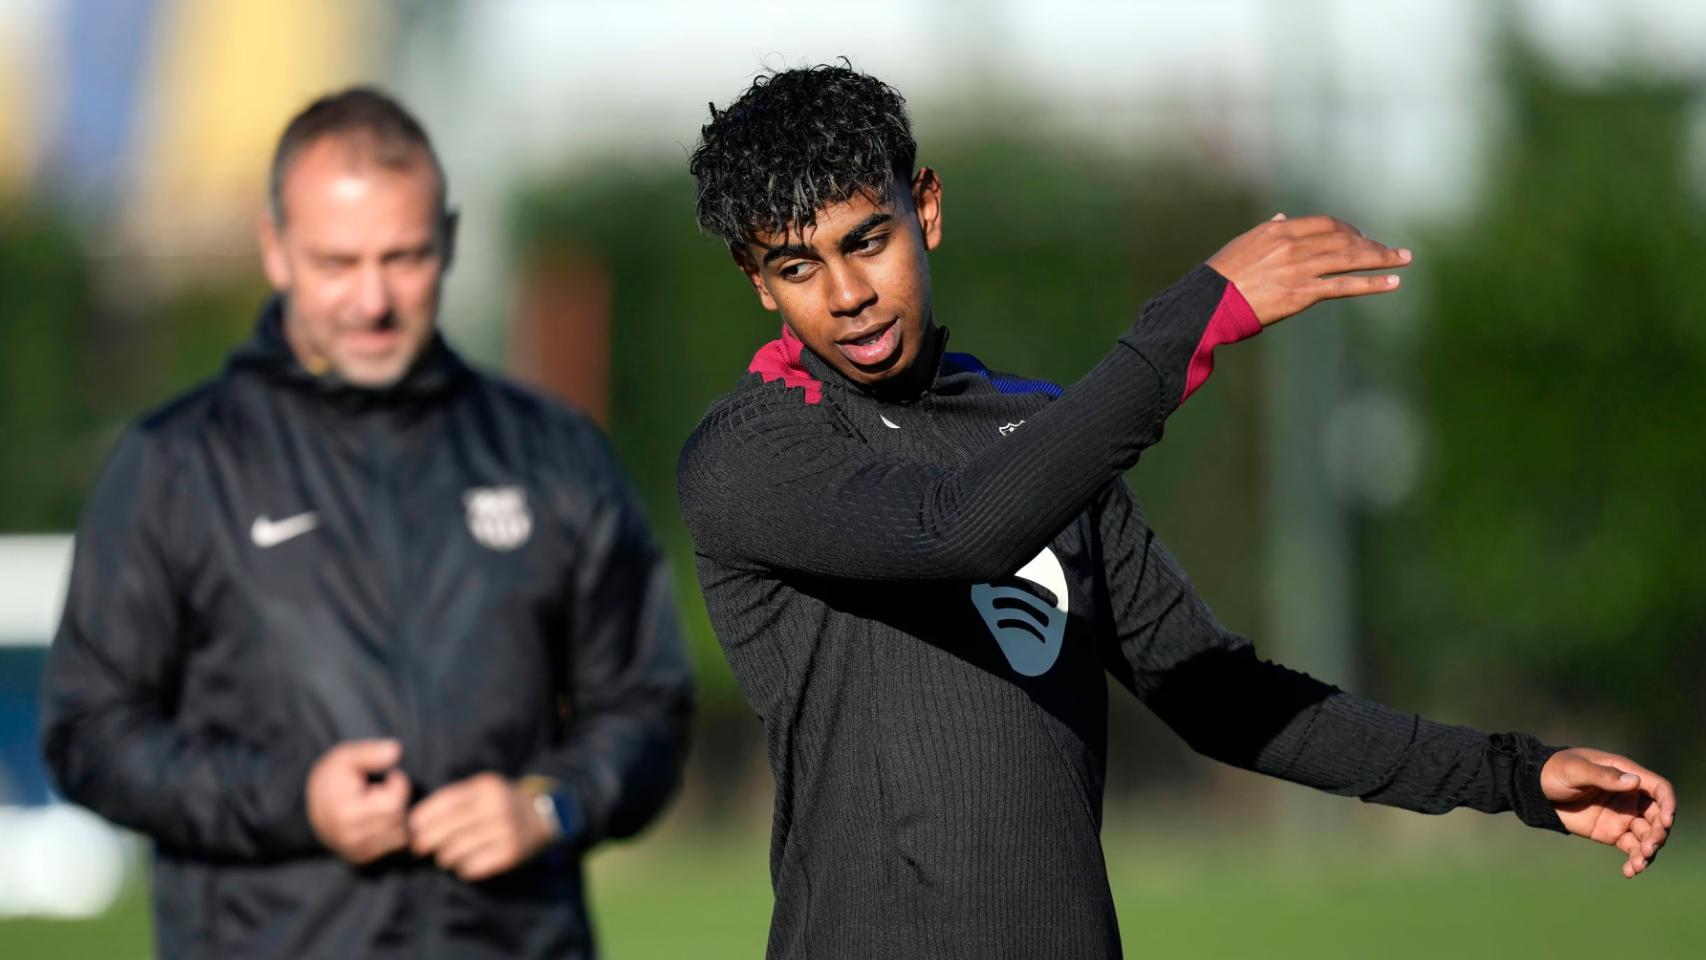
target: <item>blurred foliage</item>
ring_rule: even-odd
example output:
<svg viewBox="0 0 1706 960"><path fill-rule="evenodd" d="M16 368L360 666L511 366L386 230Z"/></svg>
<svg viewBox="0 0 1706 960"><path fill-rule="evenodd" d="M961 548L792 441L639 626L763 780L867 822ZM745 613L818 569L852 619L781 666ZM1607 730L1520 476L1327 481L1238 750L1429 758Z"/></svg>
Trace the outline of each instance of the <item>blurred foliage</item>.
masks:
<svg viewBox="0 0 1706 960"><path fill-rule="evenodd" d="M62 221L39 209L0 210L0 344L0 438L0 532L63 529L74 519L81 501L79 452L73 439L85 434L93 420L81 373L83 332L89 316L90 279L74 236Z"/></svg>
<svg viewBox="0 0 1706 960"><path fill-rule="evenodd" d="M0 455L0 533L69 530L75 525L83 499L119 430L142 412L218 371L228 350L246 335L265 290L254 274L193 276L162 290L134 290L124 280L139 264L119 258L92 259L71 219L49 208L0 209L0 344Z"/></svg>
<svg viewBox="0 0 1706 960"><path fill-rule="evenodd" d="M1431 270L1430 317L1406 363L1430 433L1431 463L1416 497L1369 529L1369 609L1387 646L1388 672L1477 717L1510 716L1510 703L1546 691L1569 717L1551 725L1560 737L1604 727L1625 731L1618 746L1657 764L1699 764L1706 642L1706 572L1699 541L1706 528L1706 435L1688 419L1706 407L1706 329L1698 309L1706 299L1706 222L1687 173L1692 87L1627 77L1589 87L1568 81L1519 48L1509 54L1509 116L1486 176L1485 198L1469 221L1434 236L1419 259Z"/></svg>
<svg viewBox="0 0 1706 960"><path fill-rule="evenodd" d="M1185 162L1088 154L996 134L973 135L925 148L923 161L938 169L945 186L945 241L931 256L936 320L952 330L951 349L975 353L990 366L1069 383L1088 370L1147 299L1259 218L1250 191L1224 174ZM719 242L699 236L693 224L694 188L684 163L651 170L611 163L594 174L546 179L518 196L510 214L524 264L555 247L594 252L609 268L613 288L613 440L677 566L680 588L711 707L741 703L704 614L675 494L675 465L681 446L713 398L733 387L756 349L779 333L780 317L765 312ZM1227 389L1203 393L1169 427L1166 455L1145 460L1132 477L1149 510L1232 622L1257 618L1258 572L1250 562L1260 535L1260 469L1254 407L1260 384L1250 358L1229 361L1246 369L1222 378Z"/></svg>

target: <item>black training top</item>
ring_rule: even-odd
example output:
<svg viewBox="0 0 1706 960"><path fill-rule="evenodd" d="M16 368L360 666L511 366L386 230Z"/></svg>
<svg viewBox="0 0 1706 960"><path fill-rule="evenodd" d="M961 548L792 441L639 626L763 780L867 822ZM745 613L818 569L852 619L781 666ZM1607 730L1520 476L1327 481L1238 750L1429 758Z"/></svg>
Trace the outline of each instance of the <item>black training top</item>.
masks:
<svg viewBox="0 0 1706 960"><path fill-rule="evenodd" d="M762 350L737 388L714 403L682 453L678 484L710 616L740 686L765 724L776 789L771 865L776 901L768 949L772 958L1106 958L1121 952L1099 839L1106 746L1106 673L1111 673L1197 750L1225 762L1370 801L1437 813L1463 805L1490 812L1514 808L1527 823L1562 829L1539 789L1538 768L1551 751L1527 735L1489 735L1391 710L1256 657L1248 642L1221 627L1150 529L1121 476L1161 434L1163 420L1208 373L1212 348L1260 329L1237 290L1204 265L1158 296L1091 373L1069 390L992 372L965 354L942 354L934 383L914 398L877 397L851 384L789 334Z"/></svg>

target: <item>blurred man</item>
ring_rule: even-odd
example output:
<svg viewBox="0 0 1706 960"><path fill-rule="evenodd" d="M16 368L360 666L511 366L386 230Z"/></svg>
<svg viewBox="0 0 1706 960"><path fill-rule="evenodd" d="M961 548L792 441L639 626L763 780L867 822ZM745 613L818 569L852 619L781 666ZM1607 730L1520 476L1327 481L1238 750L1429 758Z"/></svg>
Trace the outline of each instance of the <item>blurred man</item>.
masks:
<svg viewBox="0 0 1706 960"><path fill-rule="evenodd" d="M558 404L466 366L435 330L454 232L442 169L420 125L393 100L356 88L316 101L290 123L277 147L260 239L266 272L277 292L221 376L142 419L121 439L82 517L67 608L47 665L44 752L66 796L155 839L153 890L159 954L166 957L585 957L593 955L577 858L600 838L631 835L655 815L678 781L692 689L666 570L606 441L589 421Z"/></svg>
<svg viewBox="0 0 1706 960"><path fill-rule="evenodd" d="M1466 806L1618 846L1630 878L1647 868L1675 815L1671 784L1619 755L1548 747L1527 734L1486 734L1391 710L1261 659L1218 623L1145 521L1122 475L1161 434L1164 419L1209 377L1214 347L1248 337L1324 299L1394 291L1397 275L1346 275L1403 266L1411 259L1330 218L1275 219L1239 237L1154 299L1090 374L1069 389L990 370L967 354L949 353L933 312L927 255L943 236L942 183L933 169L914 166L916 148L900 95L874 78L829 65L765 76L706 125L692 159L701 228L725 241L764 307L782 314L782 338L760 350L737 388L714 403L683 452L677 479L709 611L733 671L767 728L777 792L771 862L776 901L768 948L771 957L1106 958L1122 952L1099 842L1109 673L1198 751L1228 763L1364 800L1435 813ZM1027 304L1042 338L1057 324L1095 322Z"/></svg>

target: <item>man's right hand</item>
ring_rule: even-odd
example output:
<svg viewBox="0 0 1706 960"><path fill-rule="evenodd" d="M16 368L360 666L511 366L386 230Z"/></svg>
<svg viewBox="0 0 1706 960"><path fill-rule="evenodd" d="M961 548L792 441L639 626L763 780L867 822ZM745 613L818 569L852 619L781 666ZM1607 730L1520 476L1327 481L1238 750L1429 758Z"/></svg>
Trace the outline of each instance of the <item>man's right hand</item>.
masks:
<svg viewBox="0 0 1706 960"><path fill-rule="evenodd" d="M1410 250L1391 248L1365 237L1355 226L1325 215L1288 219L1281 214L1235 238L1207 261L1208 265L1232 282L1254 311L1263 327L1280 321L1327 299L1367 296L1397 290L1400 279L1394 274L1374 276L1341 276L1356 271L1397 269L1411 263Z"/></svg>
<svg viewBox="0 0 1706 960"><path fill-rule="evenodd" d="M306 799L310 823L323 844L351 864L364 864L408 846L407 815L411 782L397 766L402 754L401 744L392 738L343 742L331 748L313 764L306 783ZM384 775L377 783L371 781L370 775Z"/></svg>

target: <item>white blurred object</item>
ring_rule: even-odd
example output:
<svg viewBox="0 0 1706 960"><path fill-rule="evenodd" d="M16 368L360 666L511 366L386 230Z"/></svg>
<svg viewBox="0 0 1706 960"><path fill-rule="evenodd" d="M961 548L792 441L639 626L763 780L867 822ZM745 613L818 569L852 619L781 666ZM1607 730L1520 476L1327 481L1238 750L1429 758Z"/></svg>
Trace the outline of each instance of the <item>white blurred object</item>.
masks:
<svg viewBox="0 0 1706 960"><path fill-rule="evenodd" d="M1386 392L1366 392L1342 401L1332 412L1324 432L1327 472L1340 499L1367 509L1386 510L1398 505L1415 489L1423 459L1422 430L1414 413L1401 398Z"/></svg>
<svg viewBox="0 0 1706 960"><path fill-rule="evenodd" d="M73 541L69 535L32 535L28 536L0 536L0 646L41 646L49 643L56 630L62 610L70 568Z"/></svg>
<svg viewBox="0 0 1706 960"><path fill-rule="evenodd" d="M86 918L101 915L113 906L128 880L132 865L131 842L126 835L88 811L67 803L44 807L0 807L0 849L7 852L0 860L0 916L38 915L65 918Z"/></svg>

